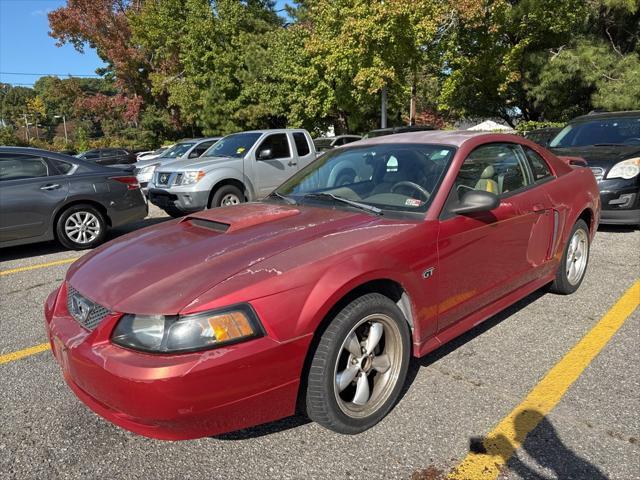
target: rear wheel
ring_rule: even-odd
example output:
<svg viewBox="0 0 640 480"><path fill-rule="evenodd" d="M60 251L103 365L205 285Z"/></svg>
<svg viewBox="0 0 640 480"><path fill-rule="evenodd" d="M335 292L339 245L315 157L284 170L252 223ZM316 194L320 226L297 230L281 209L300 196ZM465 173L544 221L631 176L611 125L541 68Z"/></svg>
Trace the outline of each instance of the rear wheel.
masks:
<svg viewBox="0 0 640 480"><path fill-rule="evenodd" d="M589 233L589 229L585 221L581 219L577 221L572 230L565 248L562 259L558 268L555 279L551 285L550 291L561 294L570 294L576 291L582 283L586 270L588 262L590 248Z"/></svg>
<svg viewBox="0 0 640 480"><path fill-rule="evenodd" d="M394 302L381 294L373 293L362 296L350 303L336 316L322 336L317 346L309 369L305 401L307 414L313 420L327 428L340 433L355 434L372 427L386 415L398 399L406 377L410 354L410 336L407 323L402 313Z"/></svg>
<svg viewBox="0 0 640 480"><path fill-rule="evenodd" d="M57 239L64 247L75 250L79 250L92 248L103 242L106 234L107 226L106 220L101 212L93 206L86 204L74 205L65 210L59 217L56 226Z"/></svg>
<svg viewBox="0 0 640 480"><path fill-rule="evenodd" d="M224 185L219 187L212 196L208 208L212 208L235 205L245 202L245 198L241 190L237 187L233 185Z"/></svg>

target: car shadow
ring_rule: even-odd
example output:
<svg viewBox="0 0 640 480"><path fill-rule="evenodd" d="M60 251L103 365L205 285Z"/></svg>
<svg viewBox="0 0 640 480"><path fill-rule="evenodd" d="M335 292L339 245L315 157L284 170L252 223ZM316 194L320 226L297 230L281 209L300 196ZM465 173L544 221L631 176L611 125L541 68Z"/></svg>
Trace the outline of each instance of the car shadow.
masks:
<svg viewBox="0 0 640 480"><path fill-rule="evenodd" d="M402 399L409 389L420 369L428 366L451 353L473 339L540 298L546 294L545 289L540 289L519 301L460 336L444 345L433 352L419 359L412 359L405 383L399 397L398 402ZM225 434L209 437L213 439L230 441L251 439L296 428L311 422L307 417L301 414L296 415L272 422Z"/></svg>
<svg viewBox="0 0 640 480"><path fill-rule="evenodd" d="M0 261L8 261L53 254L64 252L76 253L80 256L89 250L81 250L75 252L67 249L55 241L44 242L8 247L0 249ZM120 226L108 231L105 241L109 241L139 229L167 221L173 219L167 215L162 217L148 217L143 220Z"/></svg>

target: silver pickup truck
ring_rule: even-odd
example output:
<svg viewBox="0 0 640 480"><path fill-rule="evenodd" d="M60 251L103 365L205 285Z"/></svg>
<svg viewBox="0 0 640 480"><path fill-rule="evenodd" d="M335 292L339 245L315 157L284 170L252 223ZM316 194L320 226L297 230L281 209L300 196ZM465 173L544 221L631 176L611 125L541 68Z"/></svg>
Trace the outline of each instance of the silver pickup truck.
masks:
<svg viewBox="0 0 640 480"><path fill-rule="evenodd" d="M176 216L208 208L237 204L262 198L270 193L299 169L304 167L316 158L316 151L312 140L307 130L297 129L274 129L243 132L229 135L216 143L200 157L192 161L172 162L158 167L148 185L148 195L150 202L165 210L169 215Z"/></svg>

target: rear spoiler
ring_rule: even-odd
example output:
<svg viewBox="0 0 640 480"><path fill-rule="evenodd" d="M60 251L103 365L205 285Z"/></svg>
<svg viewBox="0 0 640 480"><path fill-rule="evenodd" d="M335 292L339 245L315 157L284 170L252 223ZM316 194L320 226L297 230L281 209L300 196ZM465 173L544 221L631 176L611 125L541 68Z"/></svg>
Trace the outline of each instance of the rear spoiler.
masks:
<svg viewBox="0 0 640 480"><path fill-rule="evenodd" d="M580 157L570 156L558 156L559 159L569 166L574 167L587 167L587 164L588 165L586 160Z"/></svg>

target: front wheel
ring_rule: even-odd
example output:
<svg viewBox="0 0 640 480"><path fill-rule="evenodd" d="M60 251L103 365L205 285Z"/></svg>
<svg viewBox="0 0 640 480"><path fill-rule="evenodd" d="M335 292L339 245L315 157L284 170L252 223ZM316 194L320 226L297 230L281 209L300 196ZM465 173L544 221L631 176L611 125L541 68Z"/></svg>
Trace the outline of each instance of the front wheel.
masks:
<svg viewBox="0 0 640 480"><path fill-rule="evenodd" d="M550 290L555 293L564 294L570 294L576 291L582 283L587 267L590 249L589 234L589 229L585 221L581 219L577 221L572 230L565 248L555 279L551 285Z"/></svg>
<svg viewBox="0 0 640 480"><path fill-rule="evenodd" d="M224 185L219 187L212 196L208 207L212 208L235 205L245 202L245 198L240 189L233 185Z"/></svg>
<svg viewBox="0 0 640 480"><path fill-rule="evenodd" d="M57 240L65 247L69 249L78 250L93 248L99 244L104 240L106 234L107 226L106 220L101 212L93 206L85 204L79 204L67 208L59 217L56 226Z"/></svg>
<svg viewBox="0 0 640 480"><path fill-rule="evenodd" d="M409 329L403 314L394 302L381 294L373 293L357 298L338 313L321 337L316 349L309 369L305 401L307 415L313 420L327 428L340 433L355 434L367 430L383 419L399 398L408 370L411 343Z"/></svg>

